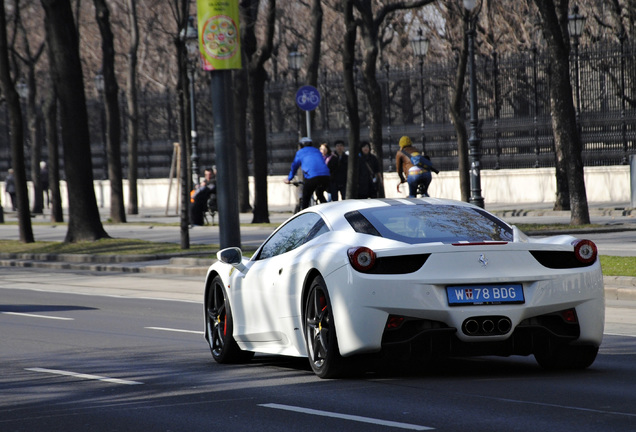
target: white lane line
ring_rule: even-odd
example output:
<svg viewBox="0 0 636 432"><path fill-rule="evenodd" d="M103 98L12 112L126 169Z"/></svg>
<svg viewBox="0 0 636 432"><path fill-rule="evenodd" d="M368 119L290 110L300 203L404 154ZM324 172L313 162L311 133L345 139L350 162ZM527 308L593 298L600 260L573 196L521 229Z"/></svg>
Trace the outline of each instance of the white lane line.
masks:
<svg viewBox="0 0 636 432"><path fill-rule="evenodd" d="M144 327L147 329L165 331L178 332L185 333L189 333L202 335L205 333L202 331L198 331L179 329L168 328L156 327Z"/></svg>
<svg viewBox="0 0 636 432"><path fill-rule="evenodd" d="M12 315L21 316L50 319L61 320L74 320L74 318L62 317L48 316L32 314L25 313L9 312L0 312L0 314Z"/></svg>
<svg viewBox="0 0 636 432"><path fill-rule="evenodd" d="M126 380L95 375L85 374L68 371L42 368L24 368L28 371L46 373L67 376L84 379L91 380L95 380L112 383L118 384L131 385L136 385L143 384L142 382Z"/></svg>
<svg viewBox="0 0 636 432"><path fill-rule="evenodd" d="M500 401L528 405L532 405L551 408L565 409L569 410L602 414L616 415L619 416L636 417L636 413L613 411L604 410L600 409L588 408L564 405L529 401L520 400L504 398L500 398L480 395L472 395L478 398L487 399L495 401Z"/></svg>
<svg viewBox="0 0 636 432"><path fill-rule="evenodd" d="M352 415L343 414L305 408L278 404L272 403L267 404L260 404L259 406L263 407L283 410L301 413L305 414L322 416L372 424L383 426L405 429L412 430L434 430L434 428L423 426L377 419Z"/></svg>

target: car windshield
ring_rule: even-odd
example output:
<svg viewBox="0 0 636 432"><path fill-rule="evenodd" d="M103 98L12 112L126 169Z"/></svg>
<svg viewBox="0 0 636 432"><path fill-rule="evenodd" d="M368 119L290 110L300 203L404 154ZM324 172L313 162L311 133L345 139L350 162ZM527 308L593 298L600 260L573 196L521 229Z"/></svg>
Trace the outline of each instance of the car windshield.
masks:
<svg viewBox="0 0 636 432"><path fill-rule="evenodd" d="M483 210L462 206L421 204L423 205L397 205L364 209L347 213L345 216L355 231L413 244L436 242L451 243L460 242L513 241L513 233L511 227Z"/></svg>

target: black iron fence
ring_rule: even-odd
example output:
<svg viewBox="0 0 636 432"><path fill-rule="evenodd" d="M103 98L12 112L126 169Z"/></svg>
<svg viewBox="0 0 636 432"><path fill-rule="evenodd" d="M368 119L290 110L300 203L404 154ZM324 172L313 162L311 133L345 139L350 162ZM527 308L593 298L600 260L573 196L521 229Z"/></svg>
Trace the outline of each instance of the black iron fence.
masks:
<svg viewBox="0 0 636 432"><path fill-rule="evenodd" d="M482 165L484 169L547 167L555 165L549 97L550 64L543 52L532 50L520 54L501 57L494 54L476 58L480 125L482 141ZM583 158L586 166L626 164L629 154L636 153L636 47L631 43L602 42L579 51L579 55L571 58L573 95L584 147ZM394 170L394 158L398 148L397 142L402 135L409 135L417 145L422 146L441 170L457 170L457 137L448 113L456 67L455 62L429 59L421 67L398 69L385 65L378 69L378 80L382 89L384 104L383 164L385 170ZM142 91L139 96L140 110L139 178L160 178L169 176L173 155L173 143L178 140L178 119L174 93L152 94ZM297 89L292 79L269 80L266 90L266 118L268 125L268 172L272 175L286 174L294 154L299 133L304 133L305 113L299 113L294 96ZM315 141L332 143L337 139L347 140L347 121L342 76L322 74L318 85L321 95L321 104L312 114L312 136ZM214 164L213 126L209 90L197 92L198 143L199 167ZM88 106L95 179L104 178L105 156L101 102L92 99ZM3 104L0 111L0 179L10 166L8 116ZM362 139L367 139L369 112L361 75L358 70L356 82L362 126ZM122 163L127 174L126 122L122 120ZM29 166L30 141L26 149L26 159ZM258 138L248 137L249 145ZM126 115L122 102L122 118ZM250 150L245 157L252 158Z"/></svg>

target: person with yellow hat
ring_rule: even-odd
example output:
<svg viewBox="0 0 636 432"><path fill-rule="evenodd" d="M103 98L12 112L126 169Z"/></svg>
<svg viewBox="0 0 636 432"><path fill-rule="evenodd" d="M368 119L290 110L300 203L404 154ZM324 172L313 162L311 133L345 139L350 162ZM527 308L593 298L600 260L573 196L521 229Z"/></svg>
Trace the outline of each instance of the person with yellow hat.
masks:
<svg viewBox="0 0 636 432"><path fill-rule="evenodd" d="M413 145L411 139L407 136L402 136L399 141L400 148L396 155L396 169L401 181L397 184L397 191L400 192L400 184L407 182L409 187L409 197L416 197L420 186L422 195L428 198L428 188L432 179L431 171L437 174L439 171L432 164L427 155L422 155Z"/></svg>

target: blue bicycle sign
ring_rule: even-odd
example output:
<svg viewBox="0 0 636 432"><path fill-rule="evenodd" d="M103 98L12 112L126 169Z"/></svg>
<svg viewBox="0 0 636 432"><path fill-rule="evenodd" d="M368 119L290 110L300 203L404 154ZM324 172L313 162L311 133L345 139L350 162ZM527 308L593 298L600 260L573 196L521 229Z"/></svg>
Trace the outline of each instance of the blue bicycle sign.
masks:
<svg viewBox="0 0 636 432"><path fill-rule="evenodd" d="M317 108L320 102L321 97L319 91L314 87L309 85L305 85L298 90L296 94L296 102L299 108L305 111L311 111Z"/></svg>

